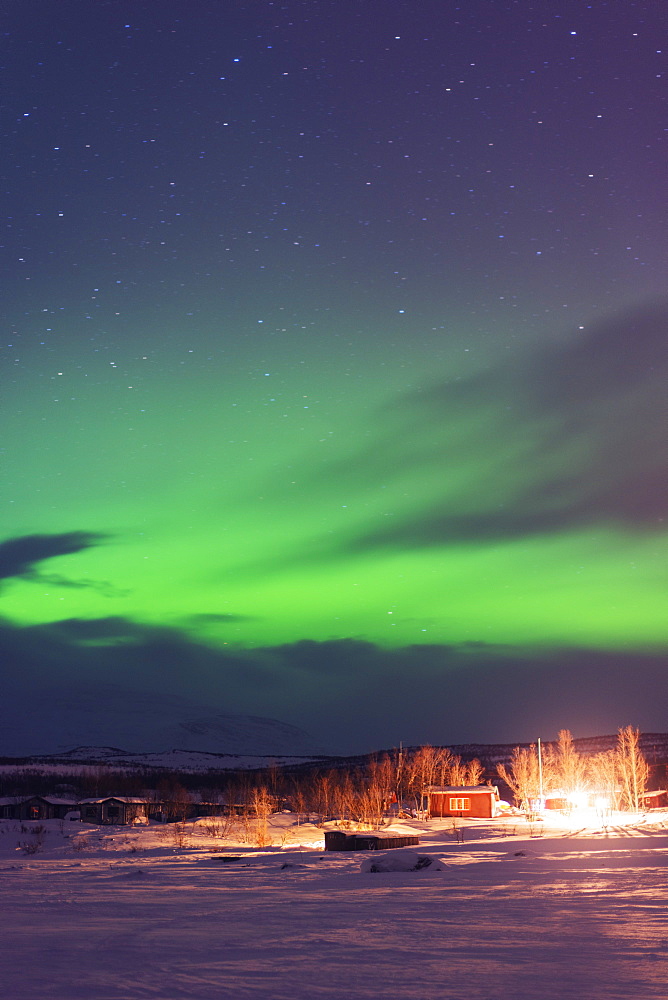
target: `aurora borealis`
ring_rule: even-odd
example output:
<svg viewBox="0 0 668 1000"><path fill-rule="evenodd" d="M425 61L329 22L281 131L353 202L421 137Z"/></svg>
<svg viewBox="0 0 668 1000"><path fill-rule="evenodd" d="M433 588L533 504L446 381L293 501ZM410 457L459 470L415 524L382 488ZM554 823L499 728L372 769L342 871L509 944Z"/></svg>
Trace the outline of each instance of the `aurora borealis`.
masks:
<svg viewBox="0 0 668 1000"><path fill-rule="evenodd" d="M154 691L222 711L272 716L300 726L340 751L409 742L513 741L568 726L577 737L631 724L665 730L666 670L667 347L665 14L655 3L573 5L555 12L538 3L341 1L28 2L11 6L3 30L3 509L0 566L3 631L11 692L42 685L53 691Z"/></svg>

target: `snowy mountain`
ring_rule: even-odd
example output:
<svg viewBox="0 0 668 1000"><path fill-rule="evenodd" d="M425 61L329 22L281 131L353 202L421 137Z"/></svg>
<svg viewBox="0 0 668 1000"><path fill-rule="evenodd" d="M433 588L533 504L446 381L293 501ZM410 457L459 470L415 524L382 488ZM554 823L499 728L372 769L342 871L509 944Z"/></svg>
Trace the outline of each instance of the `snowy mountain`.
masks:
<svg viewBox="0 0 668 1000"><path fill-rule="evenodd" d="M216 739L219 746L227 745L228 749L215 751L194 748L157 751L128 750L113 746L80 745L47 753L23 754L7 754L0 767L3 772L17 768L36 767L45 772L53 771L62 774L78 770L83 766L100 766L118 770L138 768L178 771L184 773L200 773L229 770L258 770L272 767L287 768L292 772L303 772L315 767L325 767L329 770L363 767L379 755L397 756L397 748L360 755L331 755L310 747L309 738L301 731L276 720L247 716L222 715L186 723L173 731L177 737L188 731L208 745ZM495 775L497 763L509 764L515 744L467 744L452 745L448 748L464 760L479 759L490 773ZM641 735L640 744L646 759L651 765L668 765L668 733L647 733ZM584 756L612 749L617 741L614 735L575 739L578 752ZM410 755L417 747L405 747L402 752Z"/></svg>
<svg viewBox="0 0 668 1000"><path fill-rule="evenodd" d="M18 757L63 753L78 747L121 747L133 753L161 753L178 749L216 754L240 754L317 756L325 752L309 734L297 727L273 718L212 712L211 707L165 693L131 692L110 683L90 690L78 688L64 694L62 690L45 687L17 697L3 696L0 755Z"/></svg>
<svg viewBox="0 0 668 1000"><path fill-rule="evenodd" d="M7 773L17 769L36 769L42 773L77 774L87 767L106 768L115 771L130 771L138 767L143 771L152 769L192 774L233 770L261 770L272 768L308 766L336 759L320 755L305 755L270 753L214 753L203 751L177 749L161 752L134 752L115 747L99 746L79 746L72 749L55 753L5 758L0 764L0 773Z"/></svg>

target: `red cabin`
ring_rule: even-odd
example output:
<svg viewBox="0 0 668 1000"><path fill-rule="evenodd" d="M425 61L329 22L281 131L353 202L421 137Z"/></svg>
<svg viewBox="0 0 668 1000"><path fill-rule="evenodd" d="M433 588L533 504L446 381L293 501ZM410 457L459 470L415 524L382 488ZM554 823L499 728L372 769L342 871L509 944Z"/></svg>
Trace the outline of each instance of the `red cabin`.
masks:
<svg viewBox="0 0 668 1000"><path fill-rule="evenodd" d="M482 818L491 818L497 815L499 798L497 786L483 785L481 786L429 786L426 791L429 817L441 817L448 816Z"/></svg>

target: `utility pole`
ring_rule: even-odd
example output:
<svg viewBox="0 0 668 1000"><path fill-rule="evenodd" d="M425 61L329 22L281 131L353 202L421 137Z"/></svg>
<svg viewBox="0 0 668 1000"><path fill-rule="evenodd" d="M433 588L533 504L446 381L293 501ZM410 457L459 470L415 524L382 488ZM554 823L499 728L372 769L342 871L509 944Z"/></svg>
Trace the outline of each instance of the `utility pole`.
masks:
<svg viewBox="0 0 668 1000"><path fill-rule="evenodd" d="M395 793L397 801L397 809L399 813L401 810L401 787L403 776L403 741L400 741L397 757L396 778L396 791Z"/></svg>
<svg viewBox="0 0 668 1000"><path fill-rule="evenodd" d="M542 761L541 740L538 736L537 743L538 758L539 780L539 793L540 807L542 810L543 804L543 782Z"/></svg>

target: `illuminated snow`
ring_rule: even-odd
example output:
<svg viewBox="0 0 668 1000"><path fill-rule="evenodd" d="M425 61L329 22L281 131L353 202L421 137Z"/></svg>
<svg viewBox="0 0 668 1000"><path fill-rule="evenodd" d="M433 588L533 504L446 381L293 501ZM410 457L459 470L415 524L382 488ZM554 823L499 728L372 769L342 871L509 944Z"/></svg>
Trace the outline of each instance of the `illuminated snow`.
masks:
<svg viewBox="0 0 668 1000"><path fill-rule="evenodd" d="M323 852L323 830L287 815L272 817L272 849L210 838L204 820L187 827L184 846L177 846L173 829L157 826L135 830L48 822L41 853L26 854L15 845L32 838L14 820L0 823L3 990L13 1000L101 1000L263 998L274 1000L351 1000L455 998L459 1000L561 1000L565 997L607 1000L666 998L668 922L664 903L668 886L668 815L624 825L614 816L614 826L573 831L553 825L546 831L515 818L490 821L411 822L391 827L398 832L419 832L421 852L442 861L442 870L362 872L360 866L371 854Z"/></svg>

